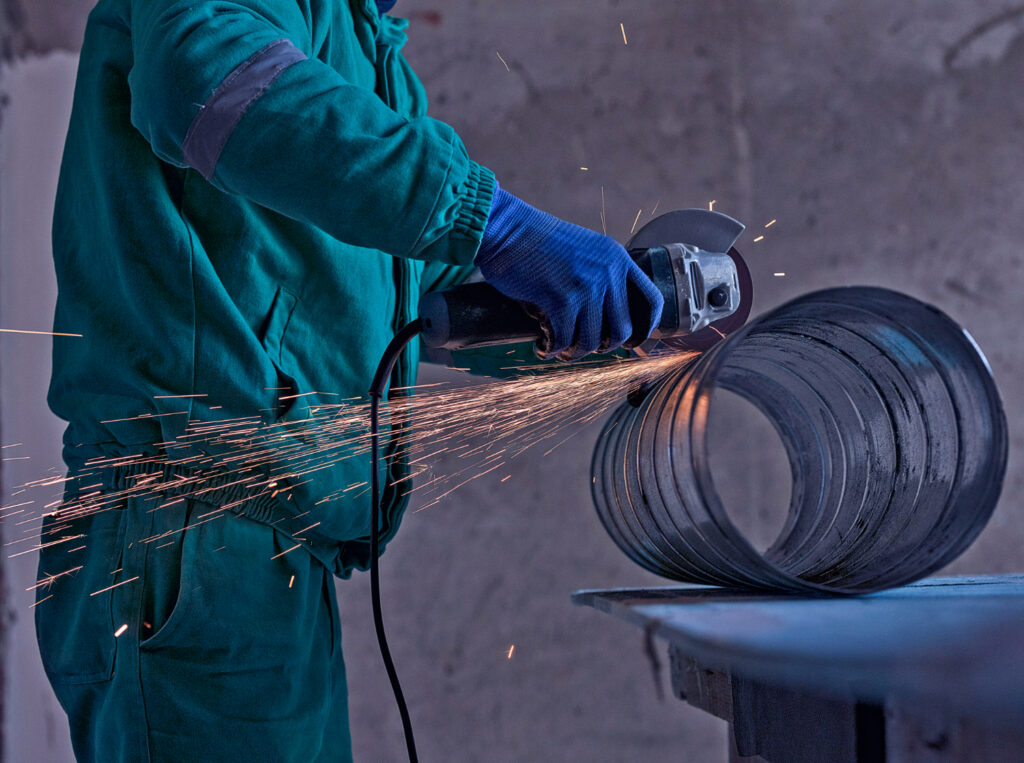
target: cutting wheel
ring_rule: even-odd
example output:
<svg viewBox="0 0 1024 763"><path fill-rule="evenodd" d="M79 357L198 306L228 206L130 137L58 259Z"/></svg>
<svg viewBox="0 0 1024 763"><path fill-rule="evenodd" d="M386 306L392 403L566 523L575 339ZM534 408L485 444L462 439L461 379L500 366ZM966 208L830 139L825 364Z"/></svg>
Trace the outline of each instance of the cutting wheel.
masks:
<svg viewBox="0 0 1024 763"><path fill-rule="evenodd" d="M700 209L685 209L666 213L650 221L639 230L627 244L627 249L647 248L672 243L683 243L712 252L726 252L735 264L740 288L740 305L732 315L714 322L693 334L661 340L664 344L675 349L701 352L706 350L744 325L750 313L753 299L753 285L749 270L743 258L733 245L746 226L727 215L717 212Z"/></svg>

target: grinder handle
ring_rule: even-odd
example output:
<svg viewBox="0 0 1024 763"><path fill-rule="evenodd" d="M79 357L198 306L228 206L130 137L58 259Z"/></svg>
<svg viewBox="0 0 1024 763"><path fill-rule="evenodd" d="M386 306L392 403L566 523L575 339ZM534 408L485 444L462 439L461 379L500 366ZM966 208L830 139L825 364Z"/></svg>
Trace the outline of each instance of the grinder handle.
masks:
<svg viewBox="0 0 1024 763"><path fill-rule="evenodd" d="M419 315L423 322L422 340L427 347L454 350L472 347L482 347L530 341L544 341L541 320L530 315L523 303L508 297L486 282L475 282L459 285L441 292L430 292L422 296L419 303Z"/></svg>

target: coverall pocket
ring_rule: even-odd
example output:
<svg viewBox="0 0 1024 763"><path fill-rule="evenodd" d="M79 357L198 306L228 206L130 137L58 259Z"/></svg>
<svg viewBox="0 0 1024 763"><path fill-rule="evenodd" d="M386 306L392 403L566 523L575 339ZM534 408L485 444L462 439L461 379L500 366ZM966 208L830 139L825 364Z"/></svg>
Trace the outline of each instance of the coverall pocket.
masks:
<svg viewBox="0 0 1024 763"><path fill-rule="evenodd" d="M298 418L305 418L304 406L296 406L300 390L298 382L284 370L283 354L285 337L290 320L298 302L298 298L282 287L278 287L261 332L261 343L276 371L278 380L273 408L275 421L288 421L298 408Z"/></svg>
<svg viewBox="0 0 1024 763"><path fill-rule="evenodd" d="M139 649L152 650L173 642L182 625L193 620L193 608L194 594L199 584L196 574L199 527L194 524L203 520L197 518L196 507L205 505L187 499L177 513L168 516L164 533L169 533L168 541L151 543L152 548L148 549L145 564L145 578L143 600L143 618Z"/></svg>
<svg viewBox="0 0 1024 763"><path fill-rule="evenodd" d="M34 610L37 639L44 668L52 684L82 684L109 680L113 674L115 650L112 586L118 581L123 549L125 511L123 505L69 521L50 516L43 524L38 579L41 584L36 590L37 605Z"/></svg>

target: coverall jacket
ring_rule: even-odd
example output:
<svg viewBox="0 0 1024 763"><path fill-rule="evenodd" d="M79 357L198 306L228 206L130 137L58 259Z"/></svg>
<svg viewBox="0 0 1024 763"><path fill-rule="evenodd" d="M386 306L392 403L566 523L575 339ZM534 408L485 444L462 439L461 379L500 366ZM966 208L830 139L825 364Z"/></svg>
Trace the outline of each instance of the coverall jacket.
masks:
<svg viewBox="0 0 1024 763"><path fill-rule="evenodd" d="M303 420L317 404L365 395L378 358L398 327L414 317L421 292L461 280L469 270L487 220L494 186L493 173L470 160L452 128L427 116L424 91L401 53L407 22L379 14L374 0L101 0L89 17L60 179L52 238L59 290L55 330L84 336L56 338L49 404L68 424L65 440L69 500L84 490L113 492L140 478L140 470L117 458L156 453L194 422L258 417L265 423ZM82 761L209 760L348 760L350 756L345 685L332 573L343 576L369 564L368 500L345 490L369 479L368 459L355 455L287 486L276 497L239 503L228 478L200 500L165 494L123 501L112 509L69 521L58 513L45 524L39 574L55 582L41 588L35 613L43 665L70 720L75 753ZM383 543L396 531L406 499L390 486L383 497ZM418 352L412 346L395 368L392 387L413 385Z"/></svg>

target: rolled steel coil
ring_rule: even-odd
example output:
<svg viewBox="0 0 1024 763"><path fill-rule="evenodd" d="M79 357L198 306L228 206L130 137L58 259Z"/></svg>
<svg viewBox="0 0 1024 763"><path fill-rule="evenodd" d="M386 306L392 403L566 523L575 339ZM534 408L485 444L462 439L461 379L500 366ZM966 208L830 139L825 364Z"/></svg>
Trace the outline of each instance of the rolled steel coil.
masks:
<svg viewBox="0 0 1024 763"><path fill-rule="evenodd" d="M674 580L731 587L840 594L866 593L908 583L938 570L963 552L982 530L996 506L1006 468L1007 426L1000 398L985 356L967 332L935 307L894 291L867 286L821 290L795 299L758 318L651 387L645 398L623 402L602 430L592 460L592 492L599 517L612 539L637 565ZM716 389L728 390L750 402L772 423L784 446L791 466L792 489L786 522L772 546L760 554L732 523L716 490L709 464L707 438L710 403Z"/></svg>

